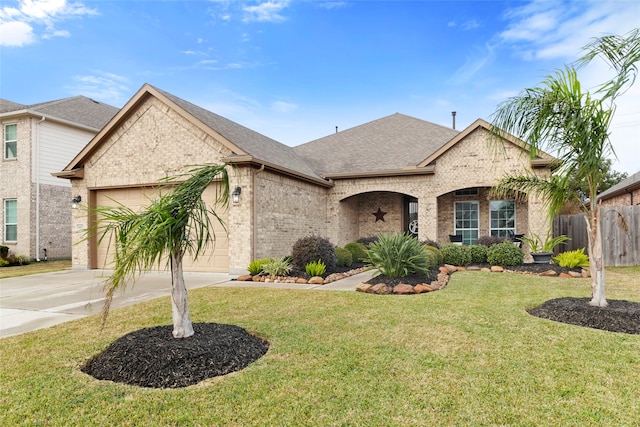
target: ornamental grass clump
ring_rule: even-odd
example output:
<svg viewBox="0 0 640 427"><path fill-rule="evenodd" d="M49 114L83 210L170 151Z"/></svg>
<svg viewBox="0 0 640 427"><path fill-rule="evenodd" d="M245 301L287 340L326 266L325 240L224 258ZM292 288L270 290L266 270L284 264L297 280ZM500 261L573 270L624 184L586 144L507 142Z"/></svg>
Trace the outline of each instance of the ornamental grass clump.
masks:
<svg viewBox="0 0 640 427"><path fill-rule="evenodd" d="M349 267L351 266L353 262L353 258L352 253L348 250L344 248L336 248L335 250L337 261L337 266L342 267Z"/></svg>
<svg viewBox="0 0 640 427"><path fill-rule="evenodd" d="M269 262L264 263L262 267L262 271L268 275L272 277L286 276L292 269L290 258L286 257L268 260Z"/></svg>
<svg viewBox="0 0 640 427"><path fill-rule="evenodd" d="M264 258L262 259L252 260L247 268L247 269L251 275L255 275L259 274L263 272L263 265L272 261L270 258Z"/></svg>
<svg viewBox="0 0 640 427"><path fill-rule="evenodd" d="M585 248L581 248L573 251L568 251L561 253L553 258L554 262L561 267L568 268L575 268L579 267L583 268L587 268L590 266L589 261L589 257L584 252Z"/></svg>
<svg viewBox="0 0 640 427"><path fill-rule="evenodd" d="M362 262L366 258L367 254L366 252L367 250L366 246L362 243L356 242L350 242L343 247L351 253L353 262Z"/></svg>
<svg viewBox="0 0 640 427"><path fill-rule="evenodd" d="M321 276L325 274L326 270L326 265L320 260L317 261L309 263L305 266L305 270L307 274L308 275L313 277L314 276Z"/></svg>
<svg viewBox="0 0 640 427"><path fill-rule="evenodd" d="M377 271L376 275L381 274L394 278L403 277L416 273L428 275L434 259L424 248L418 240L407 234L395 233L397 234L388 234L379 236L377 242L371 243L368 248L366 262L372 265Z"/></svg>

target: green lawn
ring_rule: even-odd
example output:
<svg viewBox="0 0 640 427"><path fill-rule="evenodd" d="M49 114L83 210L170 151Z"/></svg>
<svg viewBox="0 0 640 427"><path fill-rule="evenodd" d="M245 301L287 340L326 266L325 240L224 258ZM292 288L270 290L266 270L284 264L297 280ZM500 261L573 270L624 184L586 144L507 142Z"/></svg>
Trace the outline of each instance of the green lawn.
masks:
<svg viewBox="0 0 640 427"><path fill-rule="evenodd" d="M640 336L606 332L553 322L530 316L525 309L559 296L589 297L590 281L583 279L540 278L511 274L460 272L453 275L447 289L427 294L411 296L379 296L353 292L280 290L233 288L200 289L189 292L193 322L233 323L271 341L268 354L244 370L183 389L146 389L96 380L78 370L80 365L121 335L139 328L171 323L168 297L113 311L105 330L100 332L98 316L0 340L0 425L139 426L414 426L635 426L640 418ZM640 267L608 269L608 298L640 301Z"/></svg>

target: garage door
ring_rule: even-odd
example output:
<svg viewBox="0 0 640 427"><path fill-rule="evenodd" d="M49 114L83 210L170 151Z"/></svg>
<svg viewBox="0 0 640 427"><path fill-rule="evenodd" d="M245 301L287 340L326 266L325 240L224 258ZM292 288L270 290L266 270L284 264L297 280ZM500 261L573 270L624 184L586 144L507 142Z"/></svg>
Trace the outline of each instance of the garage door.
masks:
<svg viewBox="0 0 640 427"><path fill-rule="evenodd" d="M185 256L183 263L183 271L202 272L228 272L229 266L228 235L216 218L211 217L215 235L215 248L212 244L195 262L190 256ZM150 202L157 194L157 190L148 188L131 188L100 190L96 192L96 206L114 206L120 203L136 211L148 206ZM113 269L113 245L106 236L96 248L92 248L95 252L95 263L98 268ZM205 191L204 200L215 200L216 187L214 183ZM216 207L216 213L227 223L228 212ZM163 261L162 266L167 264Z"/></svg>

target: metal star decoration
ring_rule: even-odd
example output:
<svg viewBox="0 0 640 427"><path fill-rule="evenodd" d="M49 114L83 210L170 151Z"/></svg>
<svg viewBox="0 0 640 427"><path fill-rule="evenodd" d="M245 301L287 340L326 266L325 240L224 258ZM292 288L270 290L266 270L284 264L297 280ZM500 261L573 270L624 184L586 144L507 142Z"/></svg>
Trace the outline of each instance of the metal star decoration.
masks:
<svg viewBox="0 0 640 427"><path fill-rule="evenodd" d="M377 212L373 212L372 214L376 217L375 223L376 222L380 220L384 222L384 215L388 214L387 213L387 212L382 211L380 207L379 207Z"/></svg>

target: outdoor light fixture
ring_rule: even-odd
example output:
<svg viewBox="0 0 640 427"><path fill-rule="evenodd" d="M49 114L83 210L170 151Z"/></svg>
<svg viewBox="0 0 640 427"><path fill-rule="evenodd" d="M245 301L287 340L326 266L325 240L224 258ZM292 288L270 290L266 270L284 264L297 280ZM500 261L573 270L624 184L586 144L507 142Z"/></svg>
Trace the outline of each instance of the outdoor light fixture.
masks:
<svg viewBox="0 0 640 427"><path fill-rule="evenodd" d="M234 204L235 204L239 203L241 191L241 187L238 186L233 190L232 195L232 200Z"/></svg>
<svg viewBox="0 0 640 427"><path fill-rule="evenodd" d="M72 199L72 209L77 209L78 203L80 203L82 199L80 195L76 196Z"/></svg>

